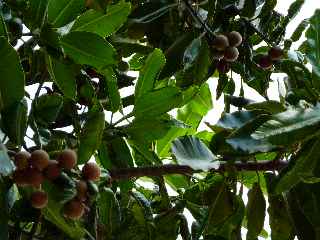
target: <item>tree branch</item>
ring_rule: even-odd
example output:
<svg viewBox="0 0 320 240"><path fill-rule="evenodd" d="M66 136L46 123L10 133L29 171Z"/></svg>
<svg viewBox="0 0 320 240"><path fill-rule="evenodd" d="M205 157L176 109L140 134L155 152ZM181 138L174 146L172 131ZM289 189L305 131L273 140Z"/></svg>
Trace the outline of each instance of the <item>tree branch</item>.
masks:
<svg viewBox="0 0 320 240"><path fill-rule="evenodd" d="M195 173L201 172L201 170L195 170L190 167L186 165L182 165L166 164L168 165L142 167L130 168L114 169L110 170L111 179L114 181L134 178L145 177L143 176L150 177L161 176L165 175L176 174L187 175L191 175ZM280 170L288 165L288 161L281 161L275 160L277 161L270 161L248 162L246 163L242 162L237 162L233 164L225 163L220 165L219 169L211 169L210 172L223 172L229 169L234 169L238 171L267 171Z"/></svg>

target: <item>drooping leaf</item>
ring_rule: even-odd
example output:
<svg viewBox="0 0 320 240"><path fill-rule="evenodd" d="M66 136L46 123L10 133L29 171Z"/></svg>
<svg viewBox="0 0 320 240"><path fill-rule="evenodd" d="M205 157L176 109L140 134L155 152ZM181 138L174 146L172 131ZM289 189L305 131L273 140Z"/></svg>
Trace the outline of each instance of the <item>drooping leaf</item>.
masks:
<svg viewBox="0 0 320 240"><path fill-rule="evenodd" d="M205 144L201 142L198 138L191 136L185 136L177 139L173 142L172 147L172 151L178 163L182 165L187 165L196 170L203 170L205 171L211 169L216 169L219 167L219 163L216 158L212 153L206 146Z"/></svg>
<svg viewBox="0 0 320 240"><path fill-rule="evenodd" d="M80 142L78 150L78 163L81 164L86 163L98 148L101 142L104 128L105 126L105 116L103 112L97 112L93 111L95 112L90 112L88 117L81 131L80 138Z"/></svg>
<svg viewBox="0 0 320 240"><path fill-rule="evenodd" d="M301 10L303 3L304 5L305 0L296 0L289 6L288 13L287 17L290 19L294 18L299 12Z"/></svg>
<svg viewBox="0 0 320 240"><path fill-rule="evenodd" d="M257 115L255 112L251 111L236 111L238 112L228 113L224 114L217 123L214 127L217 127L232 130L232 129L236 129L241 127L256 117Z"/></svg>
<svg viewBox="0 0 320 240"><path fill-rule="evenodd" d="M298 41L302 35L302 34L306 28L309 24L309 19L305 19L303 20L302 20L296 28L294 32L292 34L290 38L293 42Z"/></svg>
<svg viewBox="0 0 320 240"><path fill-rule="evenodd" d="M109 43L101 37L93 33L87 32L71 32L63 37L61 40L61 44L66 54L70 56L75 62L82 64L86 64L97 68L98 69L102 69L102 68L115 63L115 51L111 44Z"/></svg>
<svg viewBox="0 0 320 240"><path fill-rule="evenodd" d="M117 31L126 20L130 12L131 5L127 2L122 1L117 4L108 7L105 14L99 11L91 9L82 14L75 22L71 30L74 31L83 31L96 33L102 37L105 37L110 35Z"/></svg>

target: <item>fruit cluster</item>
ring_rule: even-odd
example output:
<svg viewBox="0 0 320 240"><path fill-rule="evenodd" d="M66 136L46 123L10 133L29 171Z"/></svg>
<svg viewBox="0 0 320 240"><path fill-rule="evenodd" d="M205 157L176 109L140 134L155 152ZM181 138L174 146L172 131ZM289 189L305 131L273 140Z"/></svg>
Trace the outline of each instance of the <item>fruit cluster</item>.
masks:
<svg viewBox="0 0 320 240"><path fill-rule="evenodd" d="M220 73L225 73L229 71L230 69L230 63L236 61L239 55L239 52L237 48L242 42L242 37L240 33L236 31L232 31L224 35L225 34L220 34L216 36L212 43L212 55L215 60L220 60L217 64L217 68Z"/></svg>
<svg viewBox="0 0 320 240"><path fill-rule="evenodd" d="M279 47L278 46L274 46L269 50L267 55L264 55L260 57L258 65L263 69L267 69L266 70L271 68L274 62L278 61L282 58L284 54L283 55L283 50Z"/></svg>
<svg viewBox="0 0 320 240"><path fill-rule="evenodd" d="M41 190L41 184L46 180L53 182L60 177L63 171L67 173L76 167L77 163L77 155L73 150L67 149L58 154L57 160L50 160L48 153L43 150L36 150L31 153L25 151L21 151L15 154L14 159L14 163L16 167L12 177L15 184L20 187L32 186L33 190L30 198L31 204L34 208L41 209L46 207L48 203L48 195L45 191ZM76 185L76 189L77 193L75 198L65 204L63 208L63 212L64 216L73 219L80 219L84 213L85 207L84 203L86 199L88 188L87 181L95 181L99 180L101 172L97 164L92 162L89 162L84 165L81 172L81 179L77 180Z"/></svg>

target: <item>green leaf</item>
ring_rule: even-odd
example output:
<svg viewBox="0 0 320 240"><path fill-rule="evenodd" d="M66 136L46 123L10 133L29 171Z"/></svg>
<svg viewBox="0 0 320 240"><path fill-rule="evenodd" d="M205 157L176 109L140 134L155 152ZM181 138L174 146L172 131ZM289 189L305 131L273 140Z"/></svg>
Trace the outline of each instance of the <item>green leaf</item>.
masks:
<svg viewBox="0 0 320 240"><path fill-rule="evenodd" d="M302 34L306 28L309 24L309 19L306 19L302 20L296 28L295 30L292 34L290 38L293 42L295 42L299 40L302 35Z"/></svg>
<svg viewBox="0 0 320 240"><path fill-rule="evenodd" d="M85 0L50 0L48 8L48 20L54 27L58 28L63 26L69 23L78 16L84 8L85 6Z"/></svg>
<svg viewBox="0 0 320 240"><path fill-rule="evenodd" d="M247 240L253 240L257 239L257 238L263 229L264 221L265 218L266 202L260 187L259 183L255 183L249 191L248 194L247 215L247 230L248 228L247 236Z"/></svg>
<svg viewBox="0 0 320 240"><path fill-rule="evenodd" d="M158 116L163 114L180 105L182 101L182 95L179 89L174 87L167 87L159 89L149 92L148 92L139 97L136 101L134 111L136 118L148 118Z"/></svg>
<svg viewBox="0 0 320 240"><path fill-rule="evenodd" d="M165 63L165 57L160 49L156 49L151 53L149 54L144 66L140 72L138 80L136 84L135 91L135 98L137 99L143 95L144 94L153 90L155 82L162 68L164 67Z"/></svg>
<svg viewBox="0 0 320 240"><path fill-rule="evenodd" d="M258 128L252 135L252 137L259 140L266 139L271 143L277 145L283 146L295 143L296 142L308 139L315 135L319 133L320 119L320 105L318 104L317 106L304 109L300 107L298 108L291 108L286 111L272 116L271 119Z"/></svg>
<svg viewBox="0 0 320 240"><path fill-rule="evenodd" d="M8 38L8 34L5 22L3 16L2 12L0 12L0 37L3 37Z"/></svg>
<svg viewBox="0 0 320 240"><path fill-rule="evenodd" d="M304 5L305 0L295 0L290 6L288 10L287 18L288 17L290 19L294 18L300 11L302 7L303 3Z"/></svg>
<svg viewBox="0 0 320 240"><path fill-rule="evenodd" d="M0 141L0 177L3 176L7 176L11 174L13 170L14 167L12 162L9 157L7 153L7 150L4 144Z"/></svg>
<svg viewBox="0 0 320 240"><path fill-rule="evenodd" d="M254 111L238 111L231 113L227 113L223 115L214 127L222 128L231 130L240 128L246 124L248 122L254 119L257 115Z"/></svg>
<svg viewBox="0 0 320 240"><path fill-rule="evenodd" d="M115 73L112 68L106 68L101 71L100 72L104 75L106 82L110 104L110 109L112 112L116 112L120 109L121 105L121 99L118 87L117 77Z"/></svg>
<svg viewBox="0 0 320 240"><path fill-rule="evenodd" d="M253 17L255 13L257 6L257 1L253 0L245 0L244 5L241 11L241 16L249 18Z"/></svg>
<svg viewBox="0 0 320 240"><path fill-rule="evenodd" d="M9 108L4 110L2 116L1 121L2 119L4 134L5 132L8 136L11 142L16 144L17 146L21 146L24 141L25 133L26 135L27 126L27 122L28 116L27 118L28 109L27 102L24 98L23 100L17 103L16 103Z"/></svg>
<svg viewBox="0 0 320 240"><path fill-rule="evenodd" d="M269 100L270 101L266 101L257 103L250 103L244 107L248 110L262 110L267 112L271 114L276 114L285 111L286 109L283 104L277 101Z"/></svg>
<svg viewBox="0 0 320 240"><path fill-rule="evenodd" d="M98 68L96 69L101 69L111 64L115 64L115 51L111 44L109 43L101 37L95 34L87 32L71 32L63 37L61 40L61 44L66 54L70 56L75 62L82 64L86 64Z"/></svg>
<svg viewBox="0 0 320 240"><path fill-rule="evenodd" d="M80 142L78 150L78 164L82 164L86 163L99 147L100 144L102 139L103 132L105 125L105 117L104 112L90 112L86 121L82 129L81 128L80 138Z"/></svg>
<svg viewBox="0 0 320 240"><path fill-rule="evenodd" d="M9 107L13 104L20 101L23 97L25 92L24 93L25 80L24 73L17 53L14 49L8 42L6 38L0 36L0 54L1 58L0 67L0 110L3 108Z"/></svg>
<svg viewBox="0 0 320 240"><path fill-rule="evenodd" d="M32 0L28 1L28 8L26 9L26 13L25 22L24 22L29 29L32 30L36 29L37 28L41 28L46 20L47 16L47 15L49 0Z"/></svg>
<svg viewBox="0 0 320 240"><path fill-rule="evenodd" d="M65 96L71 99L75 99L77 92L76 94L77 89L76 82L76 76L79 71L79 69L76 65L66 63L49 56L48 55L47 60L48 71L53 81L54 81Z"/></svg>
<svg viewBox="0 0 320 240"><path fill-rule="evenodd" d="M192 136L185 136L177 139L173 142L172 147L172 151L177 161L181 165L187 165L196 170L202 170L206 171L210 169L216 169L219 167L219 163L217 159L207 147L204 143L197 138Z"/></svg>
<svg viewBox="0 0 320 240"><path fill-rule="evenodd" d="M87 11L78 18L77 19L72 27L71 31L79 31L92 32L97 34L101 36L101 37L105 37L110 35L117 31L126 21L131 9L130 3L121 1L117 4L109 6L105 15L101 12L91 9Z"/></svg>

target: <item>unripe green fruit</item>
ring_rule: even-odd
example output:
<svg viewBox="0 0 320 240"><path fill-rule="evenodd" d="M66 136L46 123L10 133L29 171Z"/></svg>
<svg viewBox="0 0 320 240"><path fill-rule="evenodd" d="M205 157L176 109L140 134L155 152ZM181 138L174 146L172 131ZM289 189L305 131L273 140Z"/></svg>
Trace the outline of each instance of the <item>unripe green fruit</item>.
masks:
<svg viewBox="0 0 320 240"><path fill-rule="evenodd" d="M76 152L70 149L65 149L67 150L62 151L59 156L57 160L58 160L60 166L65 169L70 170L76 166L77 160L77 156Z"/></svg>
<svg viewBox="0 0 320 240"><path fill-rule="evenodd" d="M48 202L48 197L47 193L40 191L35 191L37 192L33 192L31 196L31 204L34 208L41 209L47 206Z"/></svg>
<svg viewBox="0 0 320 240"><path fill-rule="evenodd" d="M217 64L217 69L219 73L227 73L230 69L230 64L227 62L223 60L220 60Z"/></svg>
<svg viewBox="0 0 320 240"><path fill-rule="evenodd" d="M270 49L268 54L270 58L272 61L276 61L280 60L283 56L283 51L280 47L276 46L277 47L273 47Z"/></svg>
<svg viewBox="0 0 320 240"><path fill-rule="evenodd" d="M25 170L26 172L26 180L28 184L33 186L37 188L43 183L44 179L44 177L42 173L37 169L34 168L30 168Z"/></svg>
<svg viewBox="0 0 320 240"><path fill-rule="evenodd" d="M54 180L58 178L59 177L61 173L61 169L58 162L55 160L49 160L49 164L47 168L46 167L44 174L45 172L45 177L50 180Z"/></svg>
<svg viewBox="0 0 320 240"><path fill-rule="evenodd" d="M86 182L82 180L80 180L76 183L77 197L80 200L84 200L86 197L88 189L88 186Z"/></svg>
<svg viewBox="0 0 320 240"><path fill-rule="evenodd" d="M63 212L64 216L71 219L75 220L79 219L83 216L84 212L84 205L78 200L74 199L64 205Z"/></svg>
<svg viewBox="0 0 320 240"><path fill-rule="evenodd" d="M229 33L228 32L227 36L229 43L230 46L235 47L239 47L237 46L241 45L242 41L242 37L240 33L236 31L233 31Z"/></svg>
<svg viewBox="0 0 320 240"><path fill-rule="evenodd" d="M83 177L87 180L95 181L99 180L101 172L101 171L99 167L96 163L92 162L90 162L85 164L82 170L82 173Z"/></svg>
<svg viewBox="0 0 320 240"><path fill-rule="evenodd" d="M226 49L224 53L224 60L229 62L233 62L236 61L239 55L239 52L237 48L235 47L230 47L226 48Z"/></svg>
<svg viewBox="0 0 320 240"><path fill-rule="evenodd" d="M258 65L263 69L270 69L272 66L272 61L268 55L264 55L266 56L262 56L259 60Z"/></svg>
<svg viewBox="0 0 320 240"><path fill-rule="evenodd" d="M14 157L14 163L17 169L20 170L28 168L29 164L29 162L31 155L29 152L23 151L21 151L17 153L16 154Z"/></svg>
<svg viewBox="0 0 320 240"><path fill-rule="evenodd" d="M215 39L213 40L212 45L214 48L220 51L224 51L229 45L229 43L228 39L225 35L219 34L221 35L217 35Z"/></svg>
<svg viewBox="0 0 320 240"><path fill-rule="evenodd" d="M36 150L31 153L31 155L30 162L32 167L33 167L39 170L40 171L44 170L47 167L49 163L49 156L47 152L43 150Z"/></svg>

